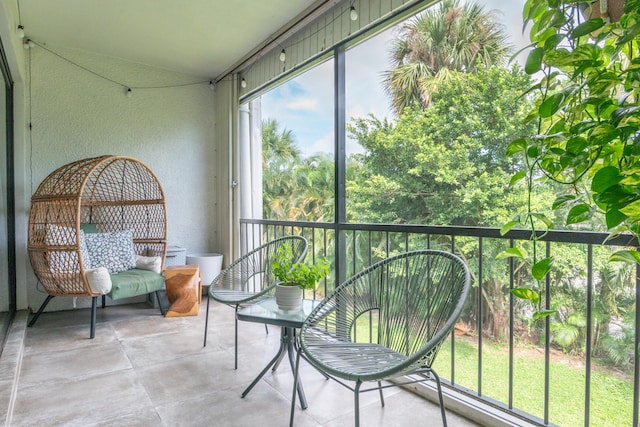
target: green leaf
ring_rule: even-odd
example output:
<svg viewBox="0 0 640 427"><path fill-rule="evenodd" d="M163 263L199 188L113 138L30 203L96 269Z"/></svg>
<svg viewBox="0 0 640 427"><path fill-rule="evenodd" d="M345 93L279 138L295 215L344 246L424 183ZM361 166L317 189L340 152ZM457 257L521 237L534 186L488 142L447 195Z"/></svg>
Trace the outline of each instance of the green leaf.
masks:
<svg viewBox="0 0 640 427"><path fill-rule="evenodd" d="M640 33L640 23L636 23L636 24L629 28L616 42L617 45L623 45L637 38Z"/></svg>
<svg viewBox="0 0 640 427"><path fill-rule="evenodd" d="M612 229L624 221L628 217L622 213L617 209L611 209L606 211L605 215L606 223L608 229Z"/></svg>
<svg viewBox="0 0 640 427"><path fill-rule="evenodd" d="M563 195L556 198L552 205L552 209L554 210L559 208L576 199L576 195L567 194L569 195Z"/></svg>
<svg viewBox="0 0 640 427"><path fill-rule="evenodd" d="M589 144L586 138L580 137L573 137L568 140L566 146L566 151L567 151L573 154L578 154L584 150Z"/></svg>
<svg viewBox="0 0 640 427"><path fill-rule="evenodd" d="M580 134L585 133L591 129L595 127L596 124L592 121L590 120L586 120L577 123L570 128L570 132L573 134Z"/></svg>
<svg viewBox="0 0 640 427"><path fill-rule="evenodd" d="M546 118L550 117L558 111L563 100L565 96L564 93L557 93L550 96L542 102L539 108L539 113L541 118Z"/></svg>
<svg viewBox="0 0 640 427"><path fill-rule="evenodd" d="M565 34L553 34L553 35L547 38L544 44L544 50L548 51L551 50L555 49L562 41L565 37Z"/></svg>
<svg viewBox="0 0 640 427"><path fill-rule="evenodd" d="M515 248L509 248L499 253L496 257L496 259L502 259L506 258L513 257L521 259L525 259L526 258L528 254L527 253L524 249L513 247Z"/></svg>
<svg viewBox="0 0 640 427"><path fill-rule="evenodd" d="M592 217L593 211L591 206L583 203L572 207L567 215L566 224L568 225L583 222L587 220Z"/></svg>
<svg viewBox="0 0 640 427"><path fill-rule="evenodd" d="M616 206L618 209L636 200L637 196L627 191L626 192L626 188L620 185L616 185L611 187L600 193L596 193L596 200L599 205L607 205Z"/></svg>
<svg viewBox="0 0 640 427"><path fill-rule="evenodd" d="M573 38L578 38L585 35L592 33L600 28L606 24L602 18L593 18L595 19L590 19L574 28L570 35Z"/></svg>
<svg viewBox="0 0 640 427"><path fill-rule="evenodd" d="M614 253L610 256L609 261L612 262L639 263L640 263L640 252L632 250L622 250Z"/></svg>
<svg viewBox="0 0 640 427"><path fill-rule="evenodd" d="M513 156L515 154L525 151L527 146L527 141L522 138L514 140L507 147L506 153L507 157Z"/></svg>
<svg viewBox="0 0 640 427"><path fill-rule="evenodd" d="M533 319L536 320L542 319L547 317L556 313L556 310L538 310L540 311L536 311L533 315Z"/></svg>
<svg viewBox="0 0 640 427"><path fill-rule="evenodd" d="M640 108L640 106L623 106L625 107L620 107L615 110L611 115L611 121L614 125L618 125L622 120L637 113Z"/></svg>
<svg viewBox="0 0 640 427"><path fill-rule="evenodd" d="M525 72L530 75L535 73L541 70L542 58L543 58L544 50L542 47L537 47L530 52L527 58L525 65Z"/></svg>
<svg viewBox="0 0 640 427"><path fill-rule="evenodd" d="M539 300L539 294L535 290L528 288L521 287L517 288L511 290L511 292L515 297L526 300L530 301L535 304L537 304Z"/></svg>
<svg viewBox="0 0 640 427"><path fill-rule="evenodd" d="M622 208L620 208L620 212L634 219L639 219L640 217L640 200L636 200L633 202L628 204Z"/></svg>
<svg viewBox="0 0 640 427"><path fill-rule="evenodd" d="M619 134L619 130L614 127L610 123L601 123L594 127L591 136L591 141L592 145L605 145L617 138Z"/></svg>
<svg viewBox="0 0 640 427"><path fill-rule="evenodd" d="M524 178L526 177L526 172L524 171L520 171L515 174L514 174L509 183L509 186L512 187Z"/></svg>
<svg viewBox="0 0 640 427"><path fill-rule="evenodd" d="M566 125L566 122L564 118L560 118L560 119L556 121L553 125L546 133L548 135L560 134L564 133Z"/></svg>
<svg viewBox="0 0 640 427"><path fill-rule="evenodd" d="M532 266L532 276L537 280L542 280L550 270L553 263L553 257L549 257L541 260L536 263Z"/></svg>
<svg viewBox="0 0 640 427"><path fill-rule="evenodd" d="M500 231L501 235L504 235L514 227L521 224L519 223L521 222L513 220L507 223L502 227Z"/></svg>
<svg viewBox="0 0 640 427"><path fill-rule="evenodd" d="M533 212L529 214L534 218L544 223L545 225L548 229L553 228L553 222L545 215L546 214Z"/></svg>
<svg viewBox="0 0 640 427"><path fill-rule="evenodd" d="M531 145L533 146L528 147L527 152L527 156L533 158L534 158L538 157L539 153L539 150L537 146L535 145Z"/></svg>
<svg viewBox="0 0 640 427"><path fill-rule="evenodd" d="M593 178L591 187L593 192L599 193L603 192L609 188L617 184L622 180L622 176L620 175L617 167L611 166L607 166L597 171Z"/></svg>

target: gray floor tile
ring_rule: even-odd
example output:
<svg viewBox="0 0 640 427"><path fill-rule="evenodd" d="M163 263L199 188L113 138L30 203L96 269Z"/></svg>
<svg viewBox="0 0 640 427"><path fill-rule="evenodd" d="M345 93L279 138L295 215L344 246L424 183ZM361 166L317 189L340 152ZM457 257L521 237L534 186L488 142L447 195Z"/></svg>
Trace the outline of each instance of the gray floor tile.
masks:
<svg viewBox="0 0 640 427"><path fill-rule="evenodd" d="M103 374L75 380L58 382L19 388L11 426L83 426L113 421L118 418L124 418L143 412L156 411L144 388L138 379L137 374L131 369L126 370L114 371Z"/></svg>
<svg viewBox="0 0 640 427"><path fill-rule="evenodd" d="M106 344L98 344L86 347L63 350L36 352L32 351L24 355L20 380L21 387L28 387L40 384L64 381L81 381L86 378L98 375L102 376L133 368L119 341L113 341Z"/></svg>
<svg viewBox="0 0 640 427"><path fill-rule="evenodd" d="M88 339L89 310L44 313L35 326L24 331L20 376L10 426L194 426L213 425L217 427L252 425L287 426L289 421L293 379L288 360L284 359L276 371L268 371L244 399L241 394L279 349L280 329L271 325L266 332L262 324L239 322L238 370L234 369L234 309L211 301L207 347L203 347L206 302L204 298L198 316L163 318L157 310L143 303L99 308L95 340ZM353 392L323 377L303 361L301 376L309 406L305 411L296 404L295 425L301 427L353 425ZM385 408L380 407L377 392L361 395L361 418L363 426L386 426L441 425L439 407L408 392L394 388L385 391ZM451 413L448 419L450 426L474 426ZM13 387L9 373L0 382L3 390ZM9 406L10 393L3 391L0 396L0 405Z"/></svg>

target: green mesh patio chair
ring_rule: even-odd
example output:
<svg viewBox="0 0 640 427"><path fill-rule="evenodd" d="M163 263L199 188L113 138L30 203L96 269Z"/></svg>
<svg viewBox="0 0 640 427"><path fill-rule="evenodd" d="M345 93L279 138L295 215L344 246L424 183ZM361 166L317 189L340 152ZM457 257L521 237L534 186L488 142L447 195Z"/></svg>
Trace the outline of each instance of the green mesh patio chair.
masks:
<svg viewBox="0 0 640 427"><path fill-rule="evenodd" d="M470 275L467 267L461 259L449 253L432 250L422 250L393 256L377 263L350 278L339 286L314 309L303 324L299 335L301 351L297 355L290 421L293 426L300 357L306 357L311 365L354 392L355 404L355 425L359 426L359 392L379 390L382 406L384 402L382 392L383 388L435 379L443 421L446 427L446 417L440 380L432 365L440 347L451 331L462 310L470 288ZM383 387L381 380L401 379ZM364 382L377 382L369 388L361 389Z"/></svg>
<svg viewBox="0 0 640 427"><path fill-rule="evenodd" d="M281 246L290 245L293 253L295 262L302 260L306 255L308 244L306 239L301 236L286 236L271 241L251 251L235 261L220 273L211 283L208 294L204 336L204 346L206 346L207 338L210 298L230 306L237 312L240 306L252 303L272 293L275 288L276 282L271 271L271 261ZM235 369L237 369L238 327L238 320L234 313L235 323Z"/></svg>

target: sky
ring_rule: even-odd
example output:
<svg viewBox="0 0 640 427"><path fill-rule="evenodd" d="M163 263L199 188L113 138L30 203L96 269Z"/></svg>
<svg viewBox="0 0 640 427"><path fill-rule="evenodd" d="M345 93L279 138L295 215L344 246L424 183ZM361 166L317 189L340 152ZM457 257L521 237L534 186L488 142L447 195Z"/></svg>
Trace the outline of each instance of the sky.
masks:
<svg viewBox="0 0 640 427"><path fill-rule="evenodd" d="M293 132L294 140L305 157L320 153L332 153L334 144L333 105L333 61L327 61L262 96L262 109L263 119L273 118L278 121L281 131L287 129ZM386 117L392 120L393 116L389 108L389 99L385 93L381 84L383 72L391 69L388 59L390 44L395 34L393 27L381 33L348 51L346 55L346 101L347 117L365 117L370 113L380 119ZM526 0L476 0L476 3L483 5L486 10L494 12L509 34L516 52L528 44L528 35L522 35L522 10ZM347 141L347 154L363 151L354 141ZM516 60L522 64L527 54L520 54Z"/></svg>

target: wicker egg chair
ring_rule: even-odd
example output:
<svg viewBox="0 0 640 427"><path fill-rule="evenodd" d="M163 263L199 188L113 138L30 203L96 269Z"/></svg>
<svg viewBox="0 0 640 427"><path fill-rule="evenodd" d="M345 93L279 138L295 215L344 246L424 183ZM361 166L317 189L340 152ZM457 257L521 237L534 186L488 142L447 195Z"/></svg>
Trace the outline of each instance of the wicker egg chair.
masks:
<svg viewBox="0 0 640 427"><path fill-rule="evenodd" d="M102 306L105 307L105 294L113 299L123 298L156 292L164 286L164 280L160 273L163 269L166 252L166 214L164 192L155 174L143 163L133 158L121 156L103 156L76 161L58 168L41 183L32 197L28 229L28 253L34 272L48 296L28 325L33 325L51 299L56 296L77 297L92 297L92 305L90 338L95 336L96 298L102 296ZM159 271L139 271L145 281L116 290L116 285L107 292L96 291L87 278L89 258L81 241L89 232L109 233L132 230L134 254L155 258ZM158 303L163 314L163 308L158 297Z"/></svg>

